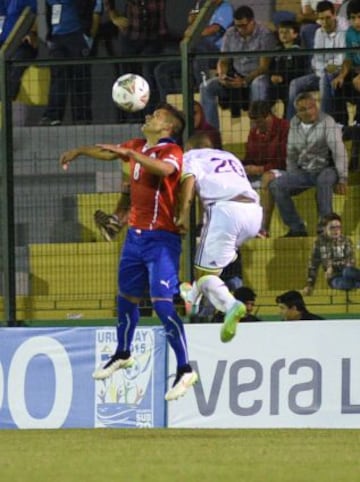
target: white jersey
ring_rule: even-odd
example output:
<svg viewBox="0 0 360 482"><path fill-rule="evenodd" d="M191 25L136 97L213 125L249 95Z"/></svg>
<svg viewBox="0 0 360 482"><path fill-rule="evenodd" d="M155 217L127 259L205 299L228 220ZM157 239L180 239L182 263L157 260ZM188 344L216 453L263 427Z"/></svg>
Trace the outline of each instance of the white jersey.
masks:
<svg viewBox="0 0 360 482"><path fill-rule="evenodd" d="M221 150L208 148L192 149L184 154L183 167L183 178L193 174L195 178L196 191L205 207L206 206L217 201L226 200L230 200L239 195L245 196L259 203L259 197L256 191L252 187L248 179L244 168L240 160L233 154L229 152Z"/></svg>

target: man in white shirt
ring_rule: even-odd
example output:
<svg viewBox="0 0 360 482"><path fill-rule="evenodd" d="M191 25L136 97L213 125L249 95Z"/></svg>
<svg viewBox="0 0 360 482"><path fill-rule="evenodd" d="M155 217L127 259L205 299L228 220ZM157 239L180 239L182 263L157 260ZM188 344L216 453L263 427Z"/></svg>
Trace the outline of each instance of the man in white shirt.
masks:
<svg viewBox="0 0 360 482"><path fill-rule="evenodd" d="M331 49L345 47L345 36L347 27L347 23L341 18L336 18L335 8L332 2L326 0L317 3L317 16L320 28L316 31L314 49L329 49L329 53L324 53L314 54L312 61L312 67L313 73L294 79L290 82L289 91L289 99L287 113L287 117L290 121L295 114L295 108L294 103L295 99L300 92L307 91L320 90L321 111L333 115L331 81L340 70L344 57L344 53L335 53Z"/></svg>
<svg viewBox="0 0 360 482"><path fill-rule="evenodd" d="M237 250L246 240L256 236L261 226L262 212L257 192L252 188L242 164L239 159L229 152L211 148L211 142L206 134L195 134L187 143L183 167L181 202L177 224L181 232L186 233L189 228L190 207L196 191L204 207L205 219L194 261L195 281L192 286L188 283L182 283L179 291L187 304L197 305L202 295L206 296L216 309L226 314L221 330L221 340L226 343L234 337L238 321L244 316L246 309L243 303L235 299L219 276L224 268L237 258Z"/></svg>

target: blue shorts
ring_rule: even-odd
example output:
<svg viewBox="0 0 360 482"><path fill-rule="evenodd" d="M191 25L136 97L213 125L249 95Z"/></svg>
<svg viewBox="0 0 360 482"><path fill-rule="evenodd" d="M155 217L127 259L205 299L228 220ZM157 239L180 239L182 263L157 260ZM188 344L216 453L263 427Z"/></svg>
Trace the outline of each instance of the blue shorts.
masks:
<svg viewBox="0 0 360 482"><path fill-rule="evenodd" d="M118 284L120 293L131 296L142 298L148 289L152 298L173 298L174 294L178 293L178 288L179 282L178 277L181 248L181 237L177 234L161 230L141 230L133 228L129 228L124 245L120 262L118 276Z"/></svg>

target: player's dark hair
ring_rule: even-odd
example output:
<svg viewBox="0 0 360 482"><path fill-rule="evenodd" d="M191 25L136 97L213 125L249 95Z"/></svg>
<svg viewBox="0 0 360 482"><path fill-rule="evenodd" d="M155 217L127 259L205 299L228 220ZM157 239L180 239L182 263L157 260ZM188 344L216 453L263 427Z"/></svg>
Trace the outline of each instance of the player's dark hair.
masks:
<svg viewBox="0 0 360 482"><path fill-rule="evenodd" d="M236 9L234 13L234 19L237 20L247 19L248 20L253 20L255 16L254 17L254 12L250 7L245 5L246 6L241 6Z"/></svg>
<svg viewBox="0 0 360 482"><path fill-rule="evenodd" d="M351 0L348 4L346 10L347 16L349 19L351 14L356 14L360 13L360 0Z"/></svg>
<svg viewBox="0 0 360 482"><path fill-rule="evenodd" d="M290 290L276 297L276 303L279 304L283 304L287 306L289 308L296 307L297 310L301 312L305 310L306 310L306 308L304 300L300 292L295 290Z"/></svg>
<svg viewBox="0 0 360 482"><path fill-rule="evenodd" d="M183 133L185 126L185 117L184 113L172 105L166 102L162 102L156 106L155 110L162 109L167 111L171 116L174 120L172 127L172 135L176 140L181 141L182 139Z"/></svg>
<svg viewBox="0 0 360 482"><path fill-rule="evenodd" d="M193 149L210 148L214 147L213 144L211 137L205 132L198 132L189 137L190 138L186 141L185 148L186 150Z"/></svg>

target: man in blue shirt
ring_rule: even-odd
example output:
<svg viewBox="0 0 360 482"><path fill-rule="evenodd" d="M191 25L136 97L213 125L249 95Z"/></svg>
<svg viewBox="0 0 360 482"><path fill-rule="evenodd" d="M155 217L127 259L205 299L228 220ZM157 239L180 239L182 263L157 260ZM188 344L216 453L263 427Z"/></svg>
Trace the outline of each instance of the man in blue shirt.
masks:
<svg viewBox="0 0 360 482"><path fill-rule="evenodd" d="M37 13L37 4L36 0L0 0L0 16L3 20L0 25L0 48L4 42L5 42L23 11L26 7L30 7L31 11L35 14ZM12 59L20 61L25 60L31 60L35 58L37 54L37 42L36 21L27 33L22 42L13 55ZM14 67L11 69L9 89L9 93L12 100L15 100L19 92L22 76L27 67L23 66L21 67Z"/></svg>

